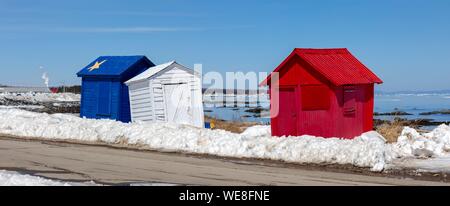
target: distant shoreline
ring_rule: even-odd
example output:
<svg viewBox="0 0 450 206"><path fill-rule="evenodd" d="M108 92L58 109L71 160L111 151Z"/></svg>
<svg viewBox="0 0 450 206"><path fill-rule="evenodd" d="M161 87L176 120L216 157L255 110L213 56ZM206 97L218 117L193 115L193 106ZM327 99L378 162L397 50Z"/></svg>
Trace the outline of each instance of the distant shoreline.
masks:
<svg viewBox="0 0 450 206"><path fill-rule="evenodd" d="M267 94L267 87L263 87L256 89L230 89L208 88L202 88L204 94L252 94L250 95L259 94ZM375 91L375 95L381 96L402 95L421 95L425 96L430 95L450 95L450 89L443 89L439 90L435 90L413 91ZM4 89L8 88L9 89L17 88L18 89L35 88L40 90L48 87L42 86L15 86L0 84L0 93ZM74 87L82 87L79 85L55 85L54 87L58 88L67 87L67 88Z"/></svg>

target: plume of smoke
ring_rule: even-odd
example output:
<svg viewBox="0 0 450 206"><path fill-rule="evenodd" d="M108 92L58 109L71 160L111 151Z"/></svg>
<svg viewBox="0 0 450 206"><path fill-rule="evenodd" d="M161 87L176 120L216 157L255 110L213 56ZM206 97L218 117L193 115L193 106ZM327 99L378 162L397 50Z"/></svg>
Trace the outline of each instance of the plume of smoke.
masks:
<svg viewBox="0 0 450 206"><path fill-rule="evenodd" d="M41 78L44 80L44 83L48 89L49 87L49 78L47 74L47 72L45 72L43 73Z"/></svg>

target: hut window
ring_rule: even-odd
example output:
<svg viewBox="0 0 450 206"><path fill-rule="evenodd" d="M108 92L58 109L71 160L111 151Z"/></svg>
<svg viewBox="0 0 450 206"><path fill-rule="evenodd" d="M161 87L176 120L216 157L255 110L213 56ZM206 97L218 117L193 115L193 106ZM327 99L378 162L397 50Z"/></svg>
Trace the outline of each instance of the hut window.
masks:
<svg viewBox="0 0 450 206"><path fill-rule="evenodd" d="M302 85L301 88L301 97L302 109L305 110L328 110L330 106L330 102L329 91L326 85Z"/></svg>

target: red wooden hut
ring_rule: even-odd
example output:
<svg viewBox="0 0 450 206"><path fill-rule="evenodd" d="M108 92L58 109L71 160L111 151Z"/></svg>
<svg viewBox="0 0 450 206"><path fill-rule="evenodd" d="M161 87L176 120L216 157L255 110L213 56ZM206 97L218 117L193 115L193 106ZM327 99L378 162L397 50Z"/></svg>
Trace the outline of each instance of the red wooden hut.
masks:
<svg viewBox="0 0 450 206"><path fill-rule="evenodd" d="M337 137L352 138L373 129L374 83L383 83L379 78L358 60L346 49L306 49L296 48L260 85L268 85L271 102L271 122L272 136L287 136L312 135L326 137ZM276 79L273 74L278 74Z"/></svg>

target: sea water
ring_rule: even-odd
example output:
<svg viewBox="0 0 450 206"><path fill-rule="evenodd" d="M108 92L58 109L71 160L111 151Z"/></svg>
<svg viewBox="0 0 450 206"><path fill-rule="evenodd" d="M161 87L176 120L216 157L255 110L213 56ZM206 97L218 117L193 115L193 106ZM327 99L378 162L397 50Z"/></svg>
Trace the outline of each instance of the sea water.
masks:
<svg viewBox="0 0 450 206"><path fill-rule="evenodd" d="M450 121L450 115L446 114L420 115L420 113L436 111L450 109L450 94L400 94L396 95L376 95L374 104L374 111L380 113L396 111L401 111L406 112L412 115L392 116L375 116L376 119L380 119L391 120L396 117L408 119L428 119L436 121Z"/></svg>

